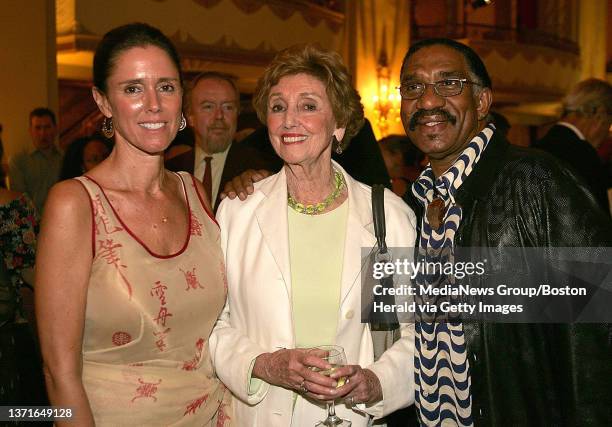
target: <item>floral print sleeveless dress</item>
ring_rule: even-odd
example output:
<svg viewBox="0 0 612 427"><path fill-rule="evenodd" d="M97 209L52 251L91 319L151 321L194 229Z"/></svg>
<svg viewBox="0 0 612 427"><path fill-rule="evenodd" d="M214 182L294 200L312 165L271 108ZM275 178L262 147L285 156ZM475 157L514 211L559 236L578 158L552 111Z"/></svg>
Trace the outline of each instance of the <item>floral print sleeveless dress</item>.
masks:
<svg viewBox="0 0 612 427"><path fill-rule="evenodd" d="M225 302L227 287L222 253L219 244L219 229L211 214L207 212L197 192L192 175L179 173L190 215L188 232L182 249L175 254L164 256L153 253L121 220L100 186L89 177L76 178L85 186L91 200L93 216L93 261L88 290L82 352L83 362L83 382L97 425L122 426L196 426L229 427L231 423L230 393L215 376L208 350L208 337Z"/></svg>

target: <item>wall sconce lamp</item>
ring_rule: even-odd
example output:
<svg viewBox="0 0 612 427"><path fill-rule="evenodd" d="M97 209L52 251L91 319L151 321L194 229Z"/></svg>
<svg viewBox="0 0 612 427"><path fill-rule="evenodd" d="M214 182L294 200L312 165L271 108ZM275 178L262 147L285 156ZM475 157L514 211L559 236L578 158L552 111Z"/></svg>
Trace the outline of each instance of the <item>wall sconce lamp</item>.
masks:
<svg viewBox="0 0 612 427"><path fill-rule="evenodd" d="M383 44L377 63L376 72L377 70L377 94L373 96L373 105L375 116L375 123L379 130L382 138L387 136L390 123L400 122L400 106L401 96L390 85L390 75L387 54Z"/></svg>
<svg viewBox="0 0 612 427"><path fill-rule="evenodd" d="M473 8L476 9L482 7L484 7L492 4L493 2L493 0L472 0L471 3Z"/></svg>

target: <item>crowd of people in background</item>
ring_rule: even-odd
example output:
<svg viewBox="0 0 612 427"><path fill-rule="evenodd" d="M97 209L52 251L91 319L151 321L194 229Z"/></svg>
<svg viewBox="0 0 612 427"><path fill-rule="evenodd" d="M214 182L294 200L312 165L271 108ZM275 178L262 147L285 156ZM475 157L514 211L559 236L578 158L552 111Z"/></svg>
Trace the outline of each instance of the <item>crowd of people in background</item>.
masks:
<svg viewBox="0 0 612 427"><path fill-rule="evenodd" d="M543 325L415 321L401 326L400 337L376 360L368 327L359 318L359 292L351 287L361 268L358 248L374 244L370 185L384 185L389 246L413 246L425 260L440 248L452 251L461 244L475 247L558 246L612 246L611 222L612 154L612 86L595 78L578 83L563 100L561 116L544 137L525 150L509 144L509 120L492 110L493 86L484 64L471 48L448 39L428 39L410 47L401 69L402 122L407 135L389 135L377 141L340 55L312 45L292 47L278 54L260 79L252 102L263 127L237 138L240 94L236 78L224 72L207 71L184 83L177 51L165 34L146 24L130 24L107 32L95 53L93 96L104 118L100 133L76 138L63 153L57 146L58 127L55 112L40 106L29 114L30 145L0 167L0 238L2 245L0 283L0 403L51 405L77 408L77 419L85 423L147 425L152 418L165 425L182 422L208 426L253 425L315 425L327 400L337 400L339 417L365 427L372 418L387 417L387 425L461 425L545 422L596 425L610 415L609 395L598 381L609 374L610 332L607 325ZM351 363L328 377L317 372L330 368L323 358L304 350L320 344L342 344ZM394 422L394 412L413 403L413 411ZM527 370L530 396L526 396L520 378ZM134 401L151 403L145 411L133 411ZM193 136L193 145L181 144L184 129ZM36 299L36 318L31 311L32 291ZM0 159L5 158L0 124ZM519 268L532 269L529 259Z"/></svg>

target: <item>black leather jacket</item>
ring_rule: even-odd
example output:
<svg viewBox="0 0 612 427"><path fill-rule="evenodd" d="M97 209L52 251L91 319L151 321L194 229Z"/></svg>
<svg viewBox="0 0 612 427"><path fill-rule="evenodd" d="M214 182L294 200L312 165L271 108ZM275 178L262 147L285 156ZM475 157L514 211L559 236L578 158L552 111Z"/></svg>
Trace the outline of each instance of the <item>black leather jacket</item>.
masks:
<svg viewBox="0 0 612 427"><path fill-rule="evenodd" d="M595 426L612 425L612 349L608 324L530 324L478 322L465 322L464 326L472 384L472 412L475 426ZM612 247L612 223L579 179L548 154L511 145L496 132L472 172L459 189L455 198L463 211L463 217L455 238L455 245L463 247ZM405 199L421 219L423 207L409 194Z"/></svg>

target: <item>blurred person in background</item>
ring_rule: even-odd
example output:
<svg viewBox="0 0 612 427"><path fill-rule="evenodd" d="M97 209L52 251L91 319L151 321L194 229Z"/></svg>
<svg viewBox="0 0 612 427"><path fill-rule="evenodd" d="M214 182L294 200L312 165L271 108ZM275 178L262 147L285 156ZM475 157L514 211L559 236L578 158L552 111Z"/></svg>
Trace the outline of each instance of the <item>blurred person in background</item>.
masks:
<svg viewBox="0 0 612 427"><path fill-rule="evenodd" d="M609 212L608 188L612 186L611 178L597 153L597 149L607 138L612 119L612 87L608 82L594 78L579 82L566 96L563 101L561 119L547 133L543 138L535 143L535 147L549 152L569 165L582 177L604 211Z"/></svg>
<svg viewBox="0 0 612 427"><path fill-rule="evenodd" d="M22 299L23 287L28 287L32 280L36 246L36 234L38 230L38 223L36 211L31 200L24 194L0 188L0 405L47 405L41 362L32 327L28 322ZM0 159L3 154L3 146L0 139Z"/></svg>
<svg viewBox="0 0 612 427"><path fill-rule="evenodd" d="M612 136L610 133L608 137L602 144L598 149L598 154L600 158L609 177L612 177ZM610 203L609 210L612 217L612 188L608 187L608 198Z"/></svg>
<svg viewBox="0 0 612 427"><path fill-rule="evenodd" d="M506 117L502 114L498 112L494 111L490 111L488 114L488 121L494 124L497 132L498 132L507 138L509 131L511 127L510 123Z"/></svg>
<svg viewBox="0 0 612 427"><path fill-rule="evenodd" d="M6 166L4 160L4 151L2 137L3 127L1 123L0 124L0 188L7 188L6 181Z"/></svg>
<svg viewBox="0 0 612 427"><path fill-rule="evenodd" d="M60 180L68 179L80 176L87 172L100 163L109 155L112 149L112 144L106 139L100 136L93 135L79 138L72 142L67 148L65 152L60 175Z"/></svg>
<svg viewBox="0 0 612 427"><path fill-rule="evenodd" d="M390 135L379 140L379 145L387 168L394 193L401 197L409 190L411 185L416 179L424 168L423 164L425 160L425 156L411 143L408 137L400 135Z"/></svg>
<svg viewBox="0 0 612 427"><path fill-rule="evenodd" d="M62 162L62 154L55 144L57 129L55 114L49 108L40 107L33 110L29 116L30 125L29 130L33 146L29 149L18 153L11 158L9 164L9 182L12 190L28 194L33 201L37 211L41 213L49 190L59 179L59 175Z"/></svg>
<svg viewBox="0 0 612 427"><path fill-rule="evenodd" d="M215 210L219 201L219 190L224 188L226 182L248 169L260 169L268 167L256 150L244 144L235 141L240 105L240 93L235 80L230 74L214 71L207 71L196 76L189 86L185 96L185 105L187 122L195 137L195 143L193 148L184 147L182 152L166 159L166 168L173 171L186 171L191 173L202 182L207 193L210 197L209 201Z"/></svg>

